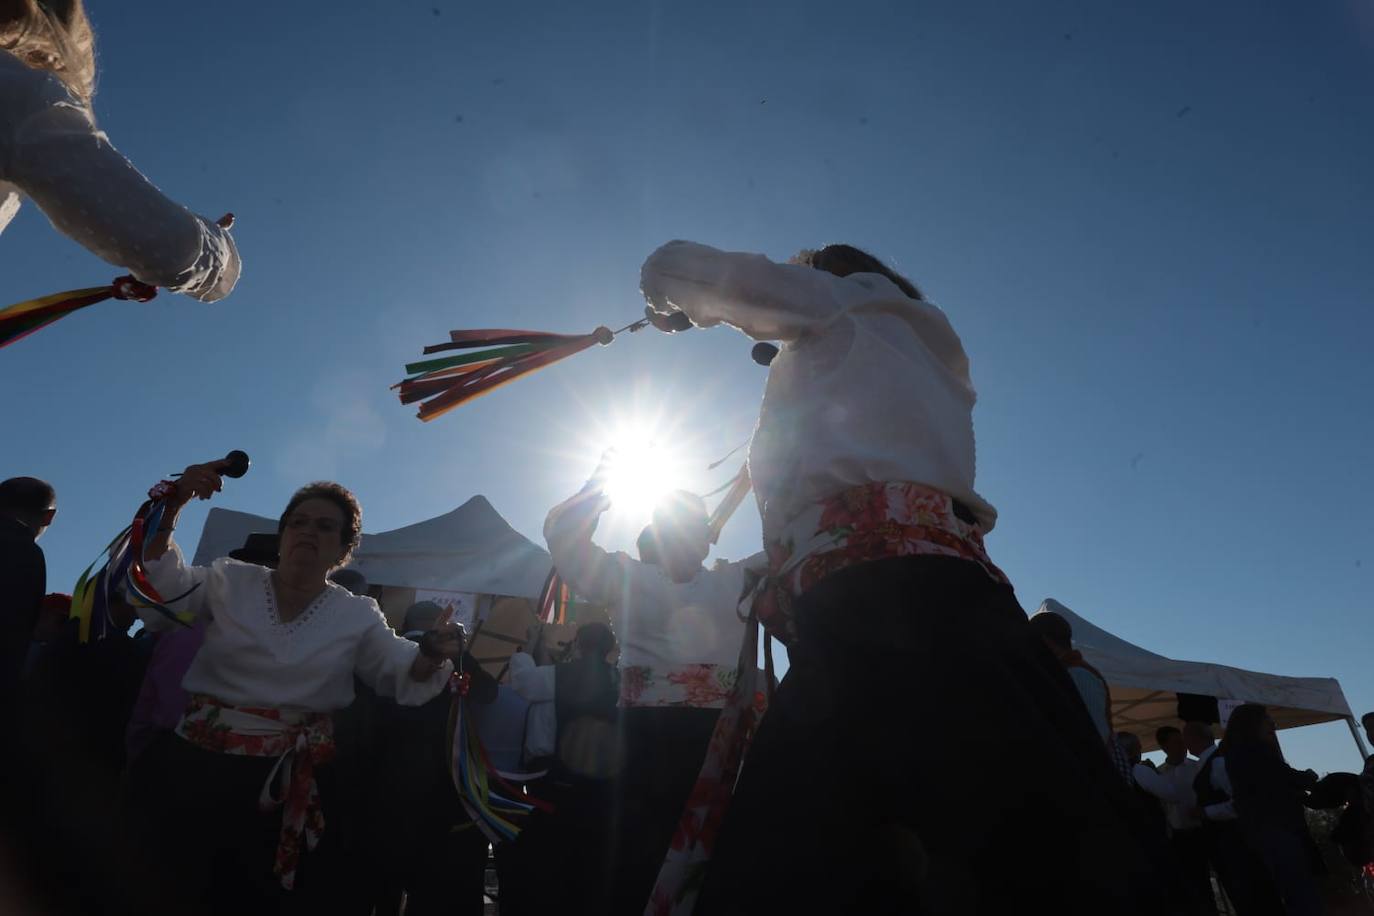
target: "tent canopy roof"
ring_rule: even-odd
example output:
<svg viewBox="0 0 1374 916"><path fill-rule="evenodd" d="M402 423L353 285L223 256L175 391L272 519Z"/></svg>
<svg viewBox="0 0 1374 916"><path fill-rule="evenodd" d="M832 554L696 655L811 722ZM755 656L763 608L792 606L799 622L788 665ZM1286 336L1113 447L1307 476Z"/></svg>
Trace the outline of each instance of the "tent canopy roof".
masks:
<svg viewBox="0 0 1374 916"><path fill-rule="evenodd" d="M1052 598L1044 601L1036 612L1053 611L1063 616L1072 626L1075 646L1088 662L1102 673L1111 688L1114 728L1138 735L1147 751L1155 748L1154 731L1164 725L1181 725L1177 712L1178 695L1184 693L1265 704L1279 729L1349 718L1351 712L1338 682L1331 678L1298 678L1250 671L1212 663L1174 660L1143 649L1096 626Z"/></svg>
<svg viewBox="0 0 1374 916"><path fill-rule="evenodd" d="M374 584L530 598L537 599L551 568L550 555L514 530L483 496L478 495L448 513L409 526L375 534L364 534L349 566L361 572ZM242 546L250 533L276 533L278 520L216 507L210 510L193 562L203 566Z"/></svg>

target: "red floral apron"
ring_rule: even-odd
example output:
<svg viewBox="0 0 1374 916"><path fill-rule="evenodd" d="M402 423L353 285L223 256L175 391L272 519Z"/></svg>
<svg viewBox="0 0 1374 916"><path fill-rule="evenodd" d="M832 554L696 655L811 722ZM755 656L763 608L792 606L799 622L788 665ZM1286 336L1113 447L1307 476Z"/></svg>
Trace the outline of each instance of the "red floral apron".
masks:
<svg viewBox="0 0 1374 916"><path fill-rule="evenodd" d="M997 583L1010 581L989 559L978 527L957 517L951 496L924 485L905 481L859 485L812 506L786 527L778 539L766 544L771 572L755 591L734 687L716 725L697 781L687 802L645 911L647 916L689 916L692 912L748 746L767 708L769 690L761 689L757 660L757 623L762 623L767 632L790 646L797 640L792 601L830 575L852 565L891 557L925 555L957 557L977 564Z"/></svg>
<svg viewBox="0 0 1374 916"><path fill-rule="evenodd" d="M326 713L292 713L270 708L235 707L204 695L193 695L175 732L195 746L212 752L278 758L263 786L258 805L264 813L283 805L282 825L273 868L287 891L293 888L303 840L307 849L314 850L325 827L314 767L333 760L335 753L331 716Z"/></svg>

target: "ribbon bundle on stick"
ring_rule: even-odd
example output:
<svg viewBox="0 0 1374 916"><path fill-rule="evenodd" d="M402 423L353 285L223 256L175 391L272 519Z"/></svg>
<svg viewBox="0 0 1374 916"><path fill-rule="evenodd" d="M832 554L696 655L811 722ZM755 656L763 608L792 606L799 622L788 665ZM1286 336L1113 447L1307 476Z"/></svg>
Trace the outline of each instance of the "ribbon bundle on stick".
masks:
<svg viewBox="0 0 1374 916"><path fill-rule="evenodd" d="M7 346L80 309L110 299L131 300L145 303L156 297L156 287L143 284L131 276L122 276L107 286L72 290L17 303L0 311L0 347Z"/></svg>
<svg viewBox="0 0 1374 916"><path fill-rule="evenodd" d="M406 371L410 377L394 386L403 404L421 402L418 415L421 420L429 421L502 385L580 352L596 344L609 345L617 334L637 331L649 323L646 318L615 331L600 326L589 334L568 335L534 331L501 329L457 330L451 332L449 342L424 347L425 355L454 350L472 351L460 355L443 357L407 364Z"/></svg>
<svg viewBox="0 0 1374 916"><path fill-rule="evenodd" d="M173 610L168 606L194 592L196 585L179 596L164 599L150 581L146 571L146 551L148 543L156 538L176 487L172 481L162 480L148 491L148 499L138 510L132 522L111 541L96 560L81 575L73 591L70 617L78 620L78 640L82 642L105 637L115 627L109 612L110 600L118 595L136 607L150 608L184 626L190 626L190 614ZM224 477L241 478L251 466L249 456L241 450L234 450L209 466Z"/></svg>
<svg viewBox="0 0 1374 916"><path fill-rule="evenodd" d="M134 606L152 608L179 624L190 625L189 615L172 610L168 605L187 596L195 587L180 596L165 600L149 580L145 568L147 543L155 537L167 507L166 500L175 485L163 480L149 491L149 500L141 506L132 522L112 540L99 557L81 575L73 591L71 617L78 620L78 638L80 642L104 638L113 627L109 612L110 599L119 591ZM100 570L92 576L98 565Z"/></svg>
<svg viewBox="0 0 1374 916"><path fill-rule="evenodd" d="M543 774L503 774L495 769L468 715L466 706L470 675L466 673L455 673L449 688L453 694L448 729L448 742L452 749L451 762L451 775L460 800L473 822L492 843L515 839L521 831L520 821L537 809L547 811L553 810L548 804L530 796L509 780L523 781Z"/></svg>

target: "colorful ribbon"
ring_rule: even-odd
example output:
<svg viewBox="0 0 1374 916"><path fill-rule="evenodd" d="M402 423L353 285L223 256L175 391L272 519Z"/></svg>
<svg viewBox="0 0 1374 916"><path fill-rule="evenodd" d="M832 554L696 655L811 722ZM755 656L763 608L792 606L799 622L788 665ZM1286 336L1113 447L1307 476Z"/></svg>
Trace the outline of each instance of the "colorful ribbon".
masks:
<svg viewBox="0 0 1374 916"><path fill-rule="evenodd" d="M548 624L566 624L572 601L571 591L555 567L546 580L536 606L536 615L541 622Z"/></svg>
<svg viewBox="0 0 1374 916"><path fill-rule="evenodd" d="M108 286L80 289L57 293L15 304L0 311L0 348L7 346L78 310L111 298L147 302L156 296L156 288L142 283L127 275L116 279Z"/></svg>
<svg viewBox="0 0 1374 916"><path fill-rule="evenodd" d="M450 350L473 350L465 354L410 363L405 368L410 377L394 385L403 404L422 401L417 416L424 421L431 420L502 385L582 351L595 344L609 345L617 334L636 331L647 325L645 318L614 332L602 326L583 336L510 329L455 330L450 333L450 342L424 347L425 355Z"/></svg>
<svg viewBox="0 0 1374 916"><path fill-rule="evenodd" d="M717 543L724 527L753 487L747 462L727 486L725 494L711 515L708 522L711 544Z"/></svg>
<svg viewBox="0 0 1374 916"><path fill-rule="evenodd" d="M455 672L449 688L453 694L448 727L448 742L451 747L451 775L459 798L472 821L492 843L515 839L522 829L518 821L535 810L552 811L551 805L529 796L523 789L511 784L494 767L467 713L466 708L470 674ZM523 774L510 774L518 778Z"/></svg>
<svg viewBox="0 0 1374 916"><path fill-rule="evenodd" d="M198 585L171 599L163 599L146 574L147 532L157 533L166 510L166 499L173 485L166 480L149 490L149 500L141 506L132 522L112 540L92 564L84 570L73 590L71 617L78 620L78 638L83 644L93 638L102 639L112 631L114 625L109 612L110 598L121 589L127 601L135 607L151 608L179 624L189 626L192 617L189 613L174 611L168 606L192 593Z"/></svg>

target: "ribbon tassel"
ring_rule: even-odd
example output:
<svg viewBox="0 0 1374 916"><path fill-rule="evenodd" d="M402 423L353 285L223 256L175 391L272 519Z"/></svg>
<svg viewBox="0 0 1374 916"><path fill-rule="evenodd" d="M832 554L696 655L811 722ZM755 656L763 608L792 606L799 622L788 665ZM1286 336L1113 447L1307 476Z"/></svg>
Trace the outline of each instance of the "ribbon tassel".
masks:
<svg viewBox="0 0 1374 916"><path fill-rule="evenodd" d="M156 296L156 288L142 283L130 276L116 278L109 286L71 290L17 303L0 311L0 349L14 343L76 311L111 298L147 302Z"/></svg>
<svg viewBox="0 0 1374 916"><path fill-rule="evenodd" d="M69 617L78 620L78 642L102 639L114 629L109 614L110 599L116 591L123 590L125 599L135 607L148 608L183 626L190 626L190 615L174 610L169 606L186 597L198 588L198 583L182 594L164 599L148 578L145 566L146 532L156 532L166 509L164 500L169 483L165 481L150 489L149 498L138 510L133 521L110 542L100 555L81 575L74 588Z"/></svg>
<svg viewBox="0 0 1374 916"><path fill-rule="evenodd" d="M426 355L459 350L472 352L409 363L405 368L409 377L393 386L403 404L421 402L417 416L426 422L512 381L576 354L596 344L609 345L616 335L624 331L637 331L648 322L641 320L614 332L603 326L588 334L572 335L513 329L476 329L452 331L448 342L426 346L423 351Z"/></svg>

